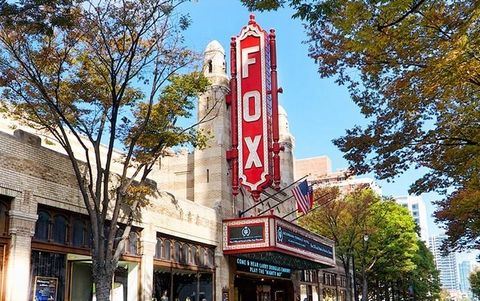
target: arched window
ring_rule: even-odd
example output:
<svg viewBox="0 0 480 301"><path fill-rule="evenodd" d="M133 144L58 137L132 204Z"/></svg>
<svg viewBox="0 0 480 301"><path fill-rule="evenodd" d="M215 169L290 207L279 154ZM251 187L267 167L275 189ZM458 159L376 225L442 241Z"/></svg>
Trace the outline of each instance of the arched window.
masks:
<svg viewBox="0 0 480 301"><path fill-rule="evenodd" d="M211 268L215 267L214 266L214 252L211 250L207 250L207 254L206 265L207 266Z"/></svg>
<svg viewBox="0 0 480 301"><path fill-rule="evenodd" d="M208 63L208 73L212 73L213 71L213 65L212 60L209 60Z"/></svg>
<svg viewBox="0 0 480 301"><path fill-rule="evenodd" d="M171 244L170 240L166 239L163 241L163 245L162 258L165 259L170 260L171 258Z"/></svg>
<svg viewBox="0 0 480 301"><path fill-rule="evenodd" d="M162 254L163 244L163 242L161 238L157 237L156 242L155 254L155 258L161 258Z"/></svg>
<svg viewBox="0 0 480 301"><path fill-rule="evenodd" d="M176 242L175 243L175 251L174 255L175 261L179 262L183 261L181 260L182 254L182 249L181 245L178 241Z"/></svg>
<svg viewBox="0 0 480 301"><path fill-rule="evenodd" d="M34 237L39 240L46 241L48 241L49 237L49 232L50 216L48 212L44 211L39 211L38 214L38 218L36 224L35 235Z"/></svg>
<svg viewBox="0 0 480 301"><path fill-rule="evenodd" d="M83 221L79 219L76 219L73 223L73 230L72 245L76 247L83 247L85 244L85 225Z"/></svg>
<svg viewBox="0 0 480 301"><path fill-rule="evenodd" d="M127 253L133 255L137 255L138 253L139 234L133 231L129 232L128 245Z"/></svg>
<svg viewBox="0 0 480 301"><path fill-rule="evenodd" d="M182 247L182 255L180 261L181 263L186 264L189 262L189 255L190 249L188 244L183 244Z"/></svg>
<svg viewBox="0 0 480 301"><path fill-rule="evenodd" d="M198 256L199 260L197 264L201 266L204 266L205 264L205 249L203 248L199 248L198 252Z"/></svg>
<svg viewBox="0 0 480 301"><path fill-rule="evenodd" d="M57 243L64 244L66 243L67 225L68 227L67 219L62 215L57 215L54 217L53 228L53 241Z"/></svg>
<svg viewBox="0 0 480 301"><path fill-rule="evenodd" d="M190 262L195 265L198 265L199 263L198 256L198 252L197 247L193 246L191 246L191 260Z"/></svg>

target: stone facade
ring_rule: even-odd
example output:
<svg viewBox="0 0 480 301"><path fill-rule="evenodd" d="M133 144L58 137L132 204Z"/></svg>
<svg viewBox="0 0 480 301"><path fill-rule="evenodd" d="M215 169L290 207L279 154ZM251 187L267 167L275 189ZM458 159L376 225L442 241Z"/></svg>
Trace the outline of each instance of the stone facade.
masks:
<svg viewBox="0 0 480 301"><path fill-rule="evenodd" d="M152 282L154 277L158 238L158 234L213 248L215 264L214 271L214 300L223 300L225 292L233 300L234 275L230 258L222 254L222 219L238 217L239 213L254 205L255 201L242 189L237 197L232 197L230 167L225 154L230 147L230 112L225 100L228 89L228 79L225 66L225 50L215 40L206 47L204 63L204 74L210 79L211 87L205 94L199 96L198 113L199 127L212 135L207 148L200 150L181 149L176 151L170 150L159 160L149 177L157 183L160 193L141 213L141 220L134 225L141 229L139 261L125 264L128 270L128 301L151 301L154 288ZM7 279L5 301L32 301L31 257L32 243L39 206L81 214L86 214L70 161L58 143L39 132L22 126L6 119L0 119L0 195L10 197L8 256L5 279ZM295 141L289 131L286 112L280 107L280 142L284 149L281 155L281 187L285 187L294 182L293 165L293 152ZM270 199L243 215L251 217L268 210L289 195L289 191L272 196L277 192L269 187L264 195ZM293 199L278 206L271 214L282 216L295 210L295 203ZM68 254L67 258L86 258L84 255ZM81 153L80 145L74 145L75 150ZM119 171L121 166L114 166L114 170ZM293 275L291 280L296 281L297 276Z"/></svg>

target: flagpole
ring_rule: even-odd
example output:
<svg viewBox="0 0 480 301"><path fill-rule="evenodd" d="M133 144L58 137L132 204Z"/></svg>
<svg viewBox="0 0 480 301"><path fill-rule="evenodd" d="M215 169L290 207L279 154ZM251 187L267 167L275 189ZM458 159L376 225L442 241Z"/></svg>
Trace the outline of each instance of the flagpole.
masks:
<svg viewBox="0 0 480 301"><path fill-rule="evenodd" d="M269 207L271 208L265 210L258 214L259 216L273 209L274 209L284 203L289 200L293 197L293 196L294 195L290 196L284 200L278 203L272 207Z"/></svg>
<svg viewBox="0 0 480 301"><path fill-rule="evenodd" d="M331 192L327 192L323 194L315 199L314 198L314 202L315 202L324 197L329 195L330 193ZM287 214L282 217L284 219L294 213L298 211L298 209L296 209ZM316 207L309 211L309 212L316 209L317 208L326 204L328 203L324 203ZM291 221L295 221L298 217L295 219ZM300 216L299 217L306 215L304 214Z"/></svg>
<svg viewBox="0 0 480 301"><path fill-rule="evenodd" d="M328 201L319 205L316 207L315 207L308 212L308 213L322 207L322 208L328 204L335 200L336 199L332 199ZM290 221L291 222L293 222L299 219L300 218L305 216L307 214L303 214ZM327 195L330 193L325 194Z"/></svg>
<svg viewBox="0 0 480 301"><path fill-rule="evenodd" d="M286 189L290 187L296 183L306 178L309 174L295 181L289 185L280 190L273 194L267 197L266 199L262 200L259 202L243 211L240 211L239 213L239 217L241 217L246 213L251 210L262 204L269 199L272 198Z"/></svg>

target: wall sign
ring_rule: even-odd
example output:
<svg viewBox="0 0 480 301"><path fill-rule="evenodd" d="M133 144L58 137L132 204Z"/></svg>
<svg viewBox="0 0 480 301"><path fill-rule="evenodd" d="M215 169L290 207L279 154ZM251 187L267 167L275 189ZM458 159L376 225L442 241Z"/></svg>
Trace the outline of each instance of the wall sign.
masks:
<svg viewBox="0 0 480 301"><path fill-rule="evenodd" d="M57 301L57 296L58 278L54 277L35 276L34 283L34 292L33 301Z"/></svg>
<svg viewBox="0 0 480 301"><path fill-rule="evenodd" d="M285 245L306 251L324 256L332 259L334 258L333 251L333 247L314 240L308 237L284 227L277 225L276 230L276 240L277 244Z"/></svg>
<svg viewBox="0 0 480 301"><path fill-rule="evenodd" d="M264 223L260 223L258 224L249 224L236 226L232 226L228 227L228 243L230 244L250 242L257 242L265 240L264 231L265 233Z"/></svg>
<svg viewBox="0 0 480 301"><path fill-rule="evenodd" d="M246 272L273 277L290 278L292 270L289 268L267 263L265 263L248 259L241 258L237 258L236 261L237 266L237 270L240 271Z"/></svg>
<svg viewBox="0 0 480 301"><path fill-rule="evenodd" d="M279 158L278 154L281 149L278 142L279 138L278 121L278 91L276 77L276 68L275 35L273 31L269 34L258 25L252 15L248 24L243 28L239 36L232 39L231 48L231 69L232 78L230 83L231 97L232 149L226 154L232 163L232 192L236 196L240 184L250 192L254 199L258 199L261 190L274 182L276 189L280 183Z"/></svg>

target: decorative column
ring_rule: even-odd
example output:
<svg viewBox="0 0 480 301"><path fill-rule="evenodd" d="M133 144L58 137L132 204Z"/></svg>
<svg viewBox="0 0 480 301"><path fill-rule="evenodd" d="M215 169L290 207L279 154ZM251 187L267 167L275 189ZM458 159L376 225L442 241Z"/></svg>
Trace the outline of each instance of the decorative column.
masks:
<svg viewBox="0 0 480 301"><path fill-rule="evenodd" d="M140 301L151 301L153 292L153 282L154 260L156 245L156 232L150 229L144 229L142 232L141 242L142 248L140 274L141 292Z"/></svg>
<svg viewBox="0 0 480 301"><path fill-rule="evenodd" d="M15 210L9 210L10 222L9 232L11 236L11 240L8 249L8 259L6 277L6 301L28 301L31 288L30 278L31 244L31 240L35 232L35 225L37 218L36 214L27 213Z"/></svg>

